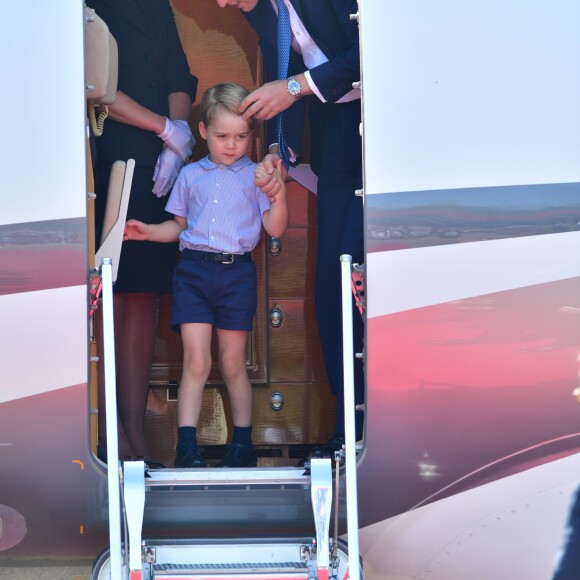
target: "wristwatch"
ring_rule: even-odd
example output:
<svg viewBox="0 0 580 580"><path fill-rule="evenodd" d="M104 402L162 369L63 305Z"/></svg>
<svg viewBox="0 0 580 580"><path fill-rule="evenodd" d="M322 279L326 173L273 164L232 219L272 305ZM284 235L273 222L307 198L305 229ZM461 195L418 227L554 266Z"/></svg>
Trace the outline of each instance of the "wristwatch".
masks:
<svg viewBox="0 0 580 580"><path fill-rule="evenodd" d="M287 90L296 100L300 99L301 95L301 87L300 83L296 80L294 76L290 76L287 80Z"/></svg>

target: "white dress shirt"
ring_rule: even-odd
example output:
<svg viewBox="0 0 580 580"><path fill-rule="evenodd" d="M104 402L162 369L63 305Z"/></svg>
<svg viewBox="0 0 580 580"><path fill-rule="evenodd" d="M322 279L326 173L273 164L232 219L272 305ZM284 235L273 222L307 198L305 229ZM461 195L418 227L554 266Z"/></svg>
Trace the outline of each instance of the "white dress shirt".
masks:
<svg viewBox="0 0 580 580"><path fill-rule="evenodd" d="M316 44L304 26L294 8L289 0L283 0L288 9L292 34L291 45L294 50L301 55L306 66L310 69L326 62L329 60L319 47ZM327 101L316 86L311 76L309 71L305 71L305 76L310 87L314 93L323 103ZM336 102L341 103L352 101L360 98L360 89L353 89ZM271 0L272 5L277 15L276 0Z"/></svg>

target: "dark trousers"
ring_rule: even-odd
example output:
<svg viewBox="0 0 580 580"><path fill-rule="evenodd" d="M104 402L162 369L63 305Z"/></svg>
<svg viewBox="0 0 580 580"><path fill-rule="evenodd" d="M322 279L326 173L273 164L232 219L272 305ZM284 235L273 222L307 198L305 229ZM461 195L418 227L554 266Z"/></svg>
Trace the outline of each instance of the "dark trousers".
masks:
<svg viewBox="0 0 580 580"><path fill-rule="evenodd" d="M337 414L335 430L337 434L344 434L344 409L341 284L341 270L340 255L351 254L354 263L362 263L364 259L363 212L362 199L353 193L362 187L362 153L359 126L361 119L360 100L349 103L325 106L324 137L321 152L321 161L318 173L318 240L316 286L316 312L325 366L332 391L337 396ZM362 352L364 332L362 319L352 300L354 352ZM354 359L355 389L355 403L362 403L364 399L364 377L362 359ZM356 438L362 437L363 423L363 413L356 412Z"/></svg>
<svg viewBox="0 0 580 580"><path fill-rule="evenodd" d="M573 497L568 519L564 533L563 544L557 561L552 580L577 580L580 576L580 487L578 487Z"/></svg>

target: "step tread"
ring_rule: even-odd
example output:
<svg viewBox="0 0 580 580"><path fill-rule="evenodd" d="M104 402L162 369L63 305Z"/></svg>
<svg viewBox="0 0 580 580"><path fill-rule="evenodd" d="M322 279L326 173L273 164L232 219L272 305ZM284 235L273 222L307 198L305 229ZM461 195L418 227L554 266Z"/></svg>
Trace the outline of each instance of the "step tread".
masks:
<svg viewBox="0 0 580 580"><path fill-rule="evenodd" d="M153 469L148 471L148 476L145 480L145 486L149 488L158 486L179 485L245 485L249 484L256 485L304 484L309 481L309 477L302 468L286 467L288 468L231 468L227 469L205 468L179 469Z"/></svg>
<svg viewBox="0 0 580 580"><path fill-rule="evenodd" d="M303 571L308 569L308 565L304 560L297 562L264 562L252 563L227 563L183 564L153 564L153 569L156 570L166 569L171 570L184 570L188 569L195 570L208 570L224 572L232 571L239 572L254 572L258 570L282 570L286 572L290 570Z"/></svg>
<svg viewBox="0 0 580 580"><path fill-rule="evenodd" d="M227 579L262 580L266 578L276 580L295 580L308 578L309 572L308 564L304 562L289 562L267 563L233 563L211 564L156 564L152 565L153 578L160 580L171 578L176 578L187 580L187 578L211 580Z"/></svg>

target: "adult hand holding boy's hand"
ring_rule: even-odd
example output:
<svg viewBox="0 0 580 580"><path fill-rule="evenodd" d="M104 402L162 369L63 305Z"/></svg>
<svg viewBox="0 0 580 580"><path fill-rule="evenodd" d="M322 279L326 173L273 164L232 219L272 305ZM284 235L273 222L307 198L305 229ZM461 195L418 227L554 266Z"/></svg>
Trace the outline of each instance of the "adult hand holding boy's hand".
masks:
<svg viewBox="0 0 580 580"><path fill-rule="evenodd" d="M284 179L284 166L280 158L278 158L277 163L274 164L270 173L268 171L264 164L264 163L257 165L254 171L255 177L255 184L260 187L261 191L267 195L272 203L276 203L278 195L281 192L285 194Z"/></svg>
<svg viewBox="0 0 580 580"><path fill-rule="evenodd" d="M152 179L155 183L152 192L158 197L163 197L171 190L184 163L181 157L167 146L164 147L157 161Z"/></svg>
<svg viewBox="0 0 580 580"><path fill-rule="evenodd" d="M188 161L192 153L195 140L188 122L184 120L171 120L166 118L165 128L158 136L164 141L166 145L182 158L184 163Z"/></svg>
<svg viewBox="0 0 580 580"><path fill-rule="evenodd" d="M275 179L278 188L271 188L270 193L267 194L270 200L271 204L270 210L263 213L263 224L266 231L271 237L279 237L283 235L287 228L289 221L289 213L286 195L286 189L282 172L283 163L280 159L269 175L270 180ZM267 172L263 166L259 166L255 171L256 182L264 179Z"/></svg>
<svg viewBox="0 0 580 580"><path fill-rule="evenodd" d="M277 153L268 153L261 163L256 166L255 173L255 182L262 192L271 197L280 191L280 183L285 181L287 176L287 171L280 158ZM277 167L280 176L275 175Z"/></svg>

